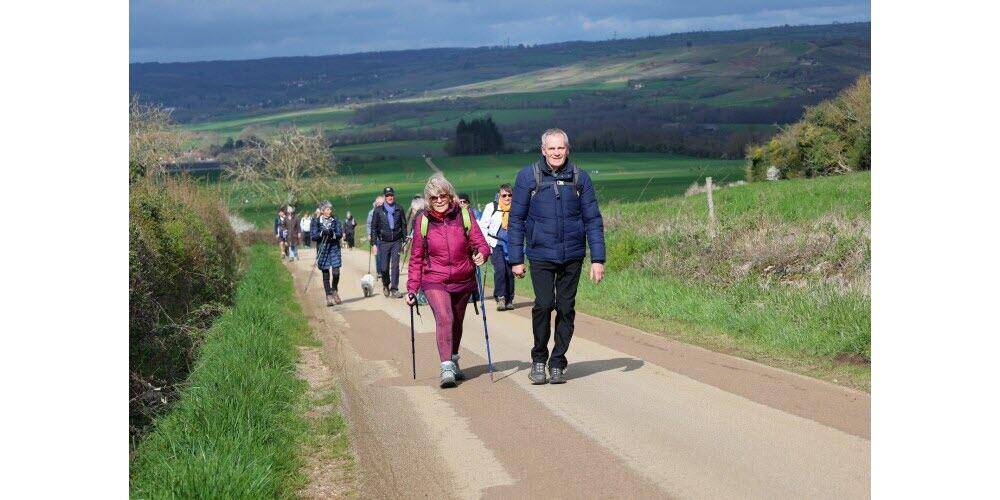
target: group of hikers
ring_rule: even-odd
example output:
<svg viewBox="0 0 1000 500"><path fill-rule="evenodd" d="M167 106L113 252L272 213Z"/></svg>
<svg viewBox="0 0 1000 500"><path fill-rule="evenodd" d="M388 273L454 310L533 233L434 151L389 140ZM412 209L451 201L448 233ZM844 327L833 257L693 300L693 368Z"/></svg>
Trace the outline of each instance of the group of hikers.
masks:
<svg viewBox="0 0 1000 500"><path fill-rule="evenodd" d="M535 298L532 313L534 344L531 350L532 365L528 377L532 384L562 384L568 363L566 355L574 331L575 301L587 245L590 251L589 278L598 284L603 278L605 257L603 222L590 175L569 161L569 136L560 129L547 129L541 136L541 158L519 171L513 184L500 184L495 198L480 211L440 173L434 174L404 214L392 187L385 187L367 217L367 231L385 297L403 298L412 309L425 299L434 314L441 373L440 387L454 387L464 376L458 362L465 313L470 299L475 300L481 287L476 270L489 259L494 270L493 297L498 311L514 309L515 278L524 278L529 261ZM337 291L341 264L341 239L352 248L355 223L349 211L343 224L334 217L331 203L323 201L308 222L296 218L291 206L275 220L275 230L287 259L297 259L297 238L290 229L282 232L280 228L296 228L318 244L316 266L322 271L328 306L342 303ZM408 259L405 297L398 289L401 255ZM552 334L551 312L555 311L555 344L550 353L548 344Z"/></svg>

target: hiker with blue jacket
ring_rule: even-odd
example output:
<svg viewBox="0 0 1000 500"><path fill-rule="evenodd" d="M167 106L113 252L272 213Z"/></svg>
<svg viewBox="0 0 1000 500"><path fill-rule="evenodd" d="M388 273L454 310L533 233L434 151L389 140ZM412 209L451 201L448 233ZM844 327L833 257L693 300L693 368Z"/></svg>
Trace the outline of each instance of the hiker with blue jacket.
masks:
<svg viewBox="0 0 1000 500"><path fill-rule="evenodd" d="M320 216L312 218L310 233L310 238L317 243L317 254L316 265L322 272L324 290L326 294L327 306L338 305L342 303L338 290L340 275L340 269L342 265L341 246L340 242L344 234L343 226L333 214L332 204L328 201L324 201L319 205Z"/></svg>
<svg viewBox="0 0 1000 500"><path fill-rule="evenodd" d="M392 187L385 187L383 191L384 203L373 211L370 231L373 247L379 258L377 263L383 286L383 292L386 297L402 298L403 294L398 291L400 252L407 236L406 217L404 213L404 209L395 203L395 194Z"/></svg>
<svg viewBox="0 0 1000 500"><path fill-rule="evenodd" d="M604 274L605 250L602 219L590 174L569 162L569 137L563 130L553 128L545 131L541 138L541 159L521 170L516 178L509 218L509 261L512 273L520 279L525 275L525 256L530 263L535 300L532 310L534 345L531 351L532 363L529 378L532 384L565 383L563 376L568 363L566 355L574 330L575 300L586 248L589 243L591 264L590 279L599 284ZM554 308L556 312L555 329L555 344L550 356L548 345L551 334L551 312ZM548 379L545 373L548 362Z"/></svg>

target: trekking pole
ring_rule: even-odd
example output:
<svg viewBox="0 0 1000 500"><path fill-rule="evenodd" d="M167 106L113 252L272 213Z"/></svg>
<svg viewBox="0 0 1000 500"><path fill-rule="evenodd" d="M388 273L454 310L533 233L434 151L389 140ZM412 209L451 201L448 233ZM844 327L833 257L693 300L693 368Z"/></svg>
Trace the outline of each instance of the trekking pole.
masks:
<svg viewBox="0 0 1000 500"><path fill-rule="evenodd" d="M484 300L484 291L482 277L480 268L477 265L476 270L477 283L479 291L484 329L485 340L488 360L488 366L491 382L494 382L493 369L488 333L485 303Z"/></svg>
<svg viewBox="0 0 1000 500"><path fill-rule="evenodd" d="M420 316L419 309L419 305L416 301L416 296L410 293L410 298L414 301L414 305L410 306L411 339L411 351L412 371L414 381L415 379L415 339L414 316L414 311L416 308L417 315Z"/></svg>
<svg viewBox="0 0 1000 500"><path fill-rule="evenodd" d="M318 259L323 245L326 241L327 236L324 236L318 246L317 244L316 254L313 265L308 278L307 283L303 291L304 295L306 293L313 277L315 271L318 266Z"/></svg>

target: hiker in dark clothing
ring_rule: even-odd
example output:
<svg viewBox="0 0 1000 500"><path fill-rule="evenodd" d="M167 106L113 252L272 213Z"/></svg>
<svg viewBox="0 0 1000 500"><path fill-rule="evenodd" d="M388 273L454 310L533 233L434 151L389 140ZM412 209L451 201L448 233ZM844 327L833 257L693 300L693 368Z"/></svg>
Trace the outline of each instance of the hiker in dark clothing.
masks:
<svg viewBox="0 0 1000 500"><path fill-rule="evenodd" d="M530 260L535 302L532 310L534 346L531 351L532 365L529 378L533 384L564 383L563 374L568 363L566 353L574 331L575 299L586 248L589 244L591 262L590 277L597 284L603 279L605 256L603 222L590 175L569 162L569 138L563 130L549 129L541 137L542 158L521 170L517 175L509 218L509 260L513 274L521 279L525 273L524 257ZM555 345L550 356L548 342L551 336L550 312L556 310ZM549 366L549 380L546 379L546 361Z"/></svg>
<svg viewBox="0 0 1000 500"><path fill-rule="evenodd" d="M395 193L391 187L385 187L383 193L385 200L381 207L375 208L373 213L370 233L373 238L373 244L379 257L378 264L383 286L383 292L385 296L395 298L402 298L403 294L398 291L399 265L400 252L406 238L406 218L402 208L395 203Z"/></svg>
<svg viewBox="0 0 1000 500"><path fill-rule="evenodd" d="M346 211L346 217L344 223L345 240L347 244L349 249L354 248L355 230L357 225L357 221L352 215L350 211Z"/></svg>
<svg viewBox="0 0 1000 500"><path fill-rule="evenodd" d="M286 239L286 243L288 246L288 261L290 262L298 259L297 248L300 238L300 220L295 211L294 207L289 206L287 210L285 222L284 223Z"/></svg>
<svg viewBox="0 0 1000 500"><path fill-rule="evenodd" d="M284 259L287 255L286 232L285 226L286 216L284 209L279 209L278 214L274 221L274 232L279 244L279 251Z"/></svg>
<svg viewBox="0 0 1000 500"><path fill-rule="evenodd" d="M338 287L342 262L340 241L343 236L343 228L341 224L333 215L332 204L325 200L320 206L321 216L313 218L311 225L311 239L317 243L317 267L322 271L324 290L326 294L327 306L331 306L342 302L339 296Z"/></svg>

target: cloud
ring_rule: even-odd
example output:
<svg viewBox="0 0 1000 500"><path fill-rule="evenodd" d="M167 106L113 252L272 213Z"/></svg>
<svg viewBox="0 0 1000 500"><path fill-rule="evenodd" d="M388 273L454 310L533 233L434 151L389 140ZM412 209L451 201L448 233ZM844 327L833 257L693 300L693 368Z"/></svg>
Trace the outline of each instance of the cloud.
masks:
<svg viewBox="0 0 1000 500"><path fill-rule="evenodd" d="M197 2L189 0L131 0L130 5L130 61L187 61L311 55L437 47L497 45L509 42L531 44L578 40L598 40L617 37L631 37L697 30L737 29L788 24L815 24L870 20L870 2L845 0L833 4L822 0L763 0L751 2L728 0L710 2L633 0L620 2L558 0L542 4L525 0L511 0L493 5L467 0L375 0L344 2L317 0L260 0Z"/></svg>

